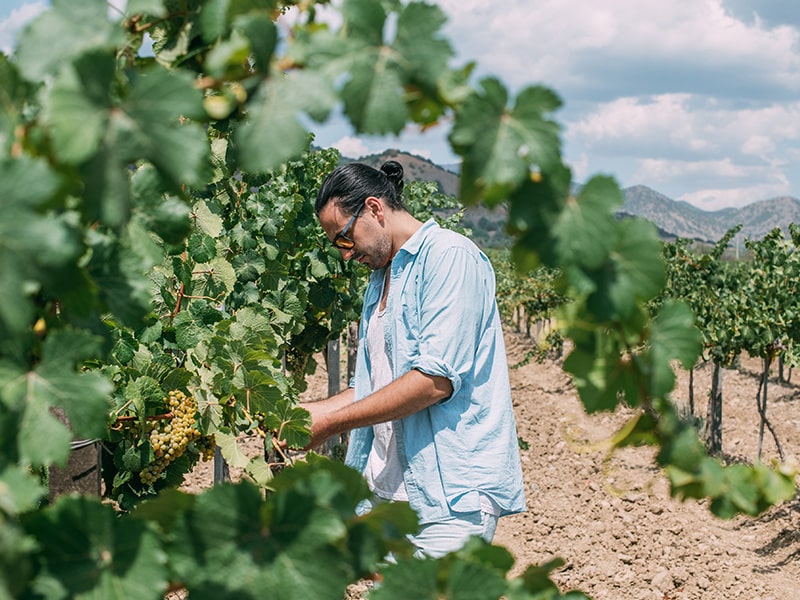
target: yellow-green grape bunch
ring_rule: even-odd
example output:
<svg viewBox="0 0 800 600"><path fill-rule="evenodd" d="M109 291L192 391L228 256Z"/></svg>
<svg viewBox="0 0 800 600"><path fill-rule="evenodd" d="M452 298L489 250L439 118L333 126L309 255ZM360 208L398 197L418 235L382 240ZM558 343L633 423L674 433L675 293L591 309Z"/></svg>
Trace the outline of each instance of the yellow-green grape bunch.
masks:
<svg viewBox="0 0 800 600"><path fill-rule="evenodd" d="M140 472L140 478L143 484L150 485L156 481L167 466L174 460L183 455L189 443L200 438L200 433L196 427L197 404L192 396L187 396L179 390L169 391L169 397L164 399L170 411L172 418L148 422L149 440L156 458Z"/></svg>
<svg viewBox="0 0 800 600"><path fill-rule="evenodd" d="M200 453L200 456L203 461L209 461L213 459L215 454L216 441L213 433L202 437L197 440L196 446Z"/></svg>

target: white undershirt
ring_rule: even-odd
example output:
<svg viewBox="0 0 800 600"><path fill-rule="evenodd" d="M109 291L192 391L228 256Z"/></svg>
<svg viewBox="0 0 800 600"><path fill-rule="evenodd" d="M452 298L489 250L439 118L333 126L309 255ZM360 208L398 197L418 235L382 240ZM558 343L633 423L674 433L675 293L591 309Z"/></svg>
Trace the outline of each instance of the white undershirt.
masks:
<svg viewBox="0 0 800 600"><path fill-rule="evenodd" d="M374 439L364 474L371 490L378 496L385 499L399 501L407 501L408 497L403 478L403 472L398 453L395 427L391 421L373 425ZM392 371L384 336L385 311L375 310L368 323L367 336L367 349L371 365L370 374L373 392L392 382Z"/></svg>

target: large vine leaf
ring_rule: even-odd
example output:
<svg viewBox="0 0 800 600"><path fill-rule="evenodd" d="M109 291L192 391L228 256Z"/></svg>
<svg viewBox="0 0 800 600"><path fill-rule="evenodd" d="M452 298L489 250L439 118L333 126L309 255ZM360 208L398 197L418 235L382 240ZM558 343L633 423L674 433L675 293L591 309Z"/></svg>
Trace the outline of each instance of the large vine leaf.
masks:
<svg viewBox="0 0 800 600"><path fill-rule="evenodd" d="M127 166L139 159L149 160L156 167L173 190L180 191L183 184L198 185L205 181L210 169L210 149L205 131L197 124L181 121L205 115L200 92L194 88L192 76L155 67L128 80L118 78L113 54L105 50L94 50L77 57L70 68L64 68L45 98L43 119L52 134L55 154L65 163L79 165L86 163L91 174L85 195L88 204L87 213L100 216L110 225L119 225L127 220L130 209L130 185Z"/></svg>
<svg viewBox="0 0 800 600"><path fill-rule="evenodd" d="M52 0L52 8L38 17L20 34L16 55L22 74L31 81L38 82L47 74L55 71L62 64L90 49L104 49L111 50L125 44L125 36L122 28L108 19L108 5L106 0L83 0L77 3L70 0Z"/></svg>
<svg viewBox="0 0 800 600"><path fill-rule="evenodd" d="M665 397L674 387L675 375L671 365L673 359L678 360L685 369L692 369L700 352L702 341L701 332L694 326L694 316L684 303L671 302L664 305L654 320L650 331L651 355L652 359L650 393L655 397Z"/></svg>
<svg viewBox="0 0 800 600"><path fill-rule="evenodd" d="M73 437L100 438L106 433L112 385L98 373L74 371L75 364L93 353L97 346L96 341L87 333L64 331L57 331L50 334L44 344L42 361L34 370L26 372L11 367L4 369L0 389L0 396L5 404L21 414L17 443L20 462L24 464L38 465L65 464ZM69 428L52 414L53 406L62 408L69 423Z"/></svg>
<svg viewBox="0 0 800 600"><path fill-rule="evenodd" d="M24 520L25 528L40 541L41 547L37 557L41 560L43 571L40 577L45 581L53 577L69 598L100 600L150 600L164 594L167 588L166 557L157 534L147 521L119 517L113 507L88 497L62 497L50 508L33 514Z"/></svg>
<svg viewBox="0 0 800 600"><path fill-rule="evenodd" d="M481 91L470 94L458 111L449 139L454 150L463 157L460 182L459 199L468 206L481 200L493 206L506 199L509 194L530 177L532 166L546 176L561 165L560 152L559 125L545 116L560 106L560 99L551 91L542 87L529 87L520 92L513 107L508 107L508 92L498 79L487 78L481 81Z"/></svg>
<svg viewBox="0 0 800 600"><path fill-rule="evenodd" d="M247 119L235 133L235 148L237 158L245 169L254 173L263 173L277 169L284 163L301 155L306 148L309 135L299 116L303 111L319 121L326 119L337 102L329 81L318 73L312 70L290 73L280 79L274 78L268 79L260 85L253 99L248 105Z"/></svg>
<svg viewBox="0 0 800 600"><path fill-rule="evenodd" d="M587 300L587 306L599 321L618 321L630 318L634 315L641 303L648 301L657 295L663 287L665 280L665 269L660 254L660 248L653 224L640 220L629 220L618 223L615 228L617 236L606 262L595 269L585 271L596 287Z"/></svg>
<svg viewBox="0 0 800 600"><path fill-rule="evenodd" d="M61 178L42 160L23 157L15 160L7 159L0 161L0 195L3 199L3 210L0 216L0 302L0 332L5 331L1 344L6 345L12 336L18 336L31 327L33 308L28 299L29 294L37 291L43 280L51 279L50 286L69 278L74 272L68 267L82 252L78 233L66 219L59 216L44 214L44 205L58 193L62 183Z"/></svg>
<svg viewBox="0 0 800 600"><path fill-rule="evenodd" d="M32 87L21 76L16 67L4 54L0 54L0 156L5 157L16 126L22 119L25 102L31 92Z"/></svg>
<svg viewBox="0 0 800 600"><path fill-rule="evenodd" d="M580 191L576 197L570 197L553 228L559 259L563 264L574 264L590 269L596 268L607 259L616 236L616 227L615 210L622 202L622 194L613 179L606 177L593 177Z"/></svg>
<svg viewBox="0 0 800 600"><path fill-rule="evenodd" d="M287 498L275 498L265 507L257 487L243 483L217 486L198 497L192 508L183 519L178 520L174 529L175 541L170 553L176 570L192 596L202 599L225 597L256 597L268 589L275 598L314 600L320 598L338 598L352 576L345 559L333 543L344 537L346 530L341 518L317 506L313 496L287 493ZM192 522L206 523L202 528L192 527ZM315 564L315 569L307 569L308 564ZM297 538L304 533L302 543Z"/></svg>
<svg viewBox="0 0 800 600"><path fill-rule="evenodd" d="M5 521L0 528L0 599L9 600L22 597L34 573L34 566L33 555L36 547L35 540L24 532L19 523ZM5 481L5 475L0 480Z"/></svg>
<svg viewBox="0 0 800 600"><path fill-rule="evenodd" d="M106 431L112 384L96 372L75 372L75 365L80 363L83 359L95 356L99 353L98 340L86 332L56 331L49 335L44 345L42 361L35 371L28 376L27 395L28 401L45 406L53 405L62 407L65 411L72 429L76 435L92 438L103 436Z"/></svg>
<svg viewBox="0 0 800 600"><path fill-rule="evenodd" d="M388 15L382 4L365 0L347 0L342 7L343 23L338 36L323 31L298 39L290 51L296 61L320 72L327 80L340 86L345 113L357 131L369 134L400 133L411 115L422 123L431 123L443 112L443 103L438 97L438 81L449 73L447 63L453 53L449 43L438 34L445 18L439 8L414 1L405 6L398 6L394 41L386 42L384 36ZM425 109L408 110L419 102Z"/></svg>
<svg viewBox="0 0 800 600"><path fill-rule="evenodd" d="M7 515L17 515L35 508L37 504L47 492L38 477L32 474L28 468L13 466L7 466L0 474L0 510Z"/></svg>

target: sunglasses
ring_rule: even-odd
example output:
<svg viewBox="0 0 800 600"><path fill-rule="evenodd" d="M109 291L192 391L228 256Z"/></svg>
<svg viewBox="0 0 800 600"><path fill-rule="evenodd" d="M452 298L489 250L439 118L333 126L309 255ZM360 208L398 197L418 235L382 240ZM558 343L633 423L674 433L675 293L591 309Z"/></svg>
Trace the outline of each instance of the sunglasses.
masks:
<svg viewBox="0 0 800 600"><path fill-rule="evenodd" d="M359 214L366 204L364 202L356 211L341 231L333 238L332 244L339 249L352 249L355 245L354 240L347 236L348 231L350 230Z"/></svg>

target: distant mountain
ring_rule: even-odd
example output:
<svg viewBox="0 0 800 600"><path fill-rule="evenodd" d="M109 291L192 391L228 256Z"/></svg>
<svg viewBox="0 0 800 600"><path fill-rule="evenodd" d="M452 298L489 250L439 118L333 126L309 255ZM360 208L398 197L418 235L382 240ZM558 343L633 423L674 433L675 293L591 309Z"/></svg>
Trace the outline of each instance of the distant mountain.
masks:
<svg viewBox="0 0 800 600"><path fill-rule="evenodd" d="M755 202L741 208L728 208L716 211L705 211L683 201L676 201L645 186L640 185L623 189L624 201L620 215L633 215L644 218L656 225L665 236L695 239L701 241L714 242L719 240L730 228L742 223L742 236L753 239L760 239L775 227L781 227L787 235L790 223L800 223L800 200L792 197L781 197Z"/></svg>
<svg viewBox="0 0 800 600"><path fill-rule="evenodd" d="M644 185L638 185L623 189L624 202L617 215L622 218L633 216L643 218L653 223L658 228L660 237L667 239L678 237L712 243L718 241L730 228L742 223L742 236L753 239L760 239L775 227L781 227L788 236L788 224L800 222L800 200L793 197L778 197L753 203L741 208L728 208L716 211L705 211L683 201L676 201ZM360 158L356 160L376 167L388 160L395 160L402 163L407 180L436 181L442 194L457 195L459 184L459 165L440 166L426 158L389 148L383 152ZM502 206L490 211L482 207L470 207L465 214L466 225L473 229L477 242L490 245L505 245L509 239L501 232L507 213ZM342 162L356 162L343 156Z"/></svg>

